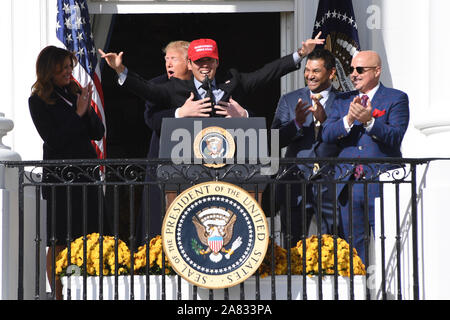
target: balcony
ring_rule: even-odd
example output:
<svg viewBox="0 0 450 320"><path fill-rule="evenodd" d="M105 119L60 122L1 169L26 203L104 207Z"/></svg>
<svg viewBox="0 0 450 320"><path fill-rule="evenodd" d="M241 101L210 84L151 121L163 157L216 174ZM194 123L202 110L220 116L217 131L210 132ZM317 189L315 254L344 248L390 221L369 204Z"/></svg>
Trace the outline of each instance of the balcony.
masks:
<svg viewBox="0 0 450 320"><path fill-rule="evenodd" d="M53 273L47 278L45 257L48 243L52 249L60 239L66 246L76 239L72 232L72 216L80 213L72 212L73 190L81 190L81 204L83 219L82 245L87 248L87 193L94 193L100 198L98 231L100 240L110 236L115 254L115 271L120 269L118 257L119 242L126 244L132 254L138 250L136 227L141 221L138 216L144 211L143 241L148 244L152 237L148 213L153 204L151 195L156 186L161 196L160 221L163 221L167 209L174 199L187 188L209 181L227 182L244 189L258 201L265 213L268 225L269 244L265 260L266 273L261 267L244 281L230 288L218 289L205 289L189 282L185 276L166 274L168 266L163 252L162 265L156 276L149 265L134 275L134 258L126 275L117 272L107 275L89 276L85 262L81 268L71 268L75 275L64 279L64 299L221 299L229 300L240 299L252 300L269 299L344 299L421 299L424 256L418 211L421 205L421 193L428 168L434 159L280 159L277 171L270 175L261 174L262 164L229 164L218 169L195 164L174 165L172 160L157 159L151 160L126 159L122 160L24 161L0 161L1 174L7 182L2 189L2 294L4 299L55 299L53 287L57 278L55 271L56 254L51 259ZM291 206L282 205L292 203L291 191L297 188L304 199L308 197L307 192L309 185L320 191L315 199L318 209L309 228L303 222L300 232L300 242L327 237L333 242L333 260L338 261L338 240L343 238L338 228L340 200L338 191L343 186L350 203L357 197L356 190L362 190L364 202L364 254L361 258L366 269L363 275L355 274L354 259L350 259L347 275L340 275L337 264L326 268L322 251L326 247L318 246L317 270L308 274L297 270L307 270L307 246L300 246L292 237L293 228ZM56 208L54 201L48 202L42 198L42 190L55 194L60 189L68 205L62 214L66 216L68 234L58 240L55 230L50 231L51 238L47 240L47 226L55 228ZM322 191L325 187L330 191L333 225L328 235L322 235ZM369 228L370 190L377 190L374 206L375 230ZM358 179L348 179L360 164L364 165L364 176ZM349 252L353 252L355 236L351 228L345 241L349 244ZM307 208L303 200L300 206L300 221L306 221ZM284 250L285 269L280 271L278 252ZM47 224L46 207L54 208L51 218L53 223ZM354 217L351 209L349 215L349 227ZM146 250L146 261L150 260L150 250ZM318 163L321 169L317 172L313 169ZM293 254L301 257L296 264ZM69 262L73 253L67 250ZM104 248L100 244L100 257ZM287 250L296 247L297 251Z"/></svg>

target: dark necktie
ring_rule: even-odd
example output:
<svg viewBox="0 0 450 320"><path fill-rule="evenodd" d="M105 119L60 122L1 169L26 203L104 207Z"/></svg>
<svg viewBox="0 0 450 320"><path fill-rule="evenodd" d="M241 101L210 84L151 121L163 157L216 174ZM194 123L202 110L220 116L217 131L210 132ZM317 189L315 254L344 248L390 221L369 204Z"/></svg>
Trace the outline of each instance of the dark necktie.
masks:
<svg viewBox="0 0 450 320"><path fill-rule="evenodd" d="M360 179L364 176L364 172L363 165L359 164L354 169L354 176L356 180ZM361 98L361 105L366 108L368 99L369 99L367 95L363 95Z"/></svg>
<svg viewBox="0 0 450 320"><path fill-rule="evenodd" d="M207 76L200 87L206 91L204 98L210 98L211 106L212 109L210 113L210 117L216 117L216 115L214 107L216 104L215 97L212 91L212 85L209 79L208 80Z"/></svg>

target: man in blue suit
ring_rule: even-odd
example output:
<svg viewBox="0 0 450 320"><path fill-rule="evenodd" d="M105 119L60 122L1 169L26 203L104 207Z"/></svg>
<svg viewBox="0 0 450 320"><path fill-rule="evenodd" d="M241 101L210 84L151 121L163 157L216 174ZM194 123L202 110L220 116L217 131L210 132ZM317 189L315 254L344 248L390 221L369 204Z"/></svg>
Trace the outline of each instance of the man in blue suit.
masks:
<svg viewBox="0 0 450 320"><path fill-rule="evenodd" d="M331 112L332 105L337 92L331 84L336 72L335 58L331 52L325 49L317 48L308 55L304 75L308 86L283 95L280 99L271 128L279 129L280 147L287 147L285 158L303 158L332 157L338 154L337 145L324 143L321 138L322 125ZM283 227L284 231L290 226L291 238L294 244L299 241L303 232L307 233L313 215L318 213L320 205L322 218L320 224L322 234L333 232L333 203L328 184L322 184L322 201L318 204L318 186L314 184L306 184L305 217L302 213L302 194L301 183L291 183L291 204L285 204L285 186L280 184L277 188L277 200L282 204L281 211L283 216L282 223L285 224L287 205L291 206L291 225ZM297 179L294 174L300 172L305 180L319 178L316 166L314 169L311 165L300 165L289 168L285 177L289 179ZM321 174L320 179L325 180L325 176ZM325 168L321 168L319 172L324 172Z"/></svg>
<svg viewBox="0 0 450 320"><path fill-rule="evenodd" d="M409 106L408 97L405 93L395 89L385 87L379 82L382 68L380 56L374 51L360 51L352 60L351 65L352 69L351 80L356 90L338 95L334 102L333 111L324 125L322 137L325 142L336 143L342 148L339 154L339 158L371 158L402 157L400 146L409 123ZM379 188L377 184L368 184L368 216L365 217L364 185L360 183L350 184L338 184L339 206L344 235L347 240L352 239L353 244L362 260L365 264L368 256L367 252L369 236L365 230L366 222L373 234L374 230L374 200L379 194ZM336 175L343 175L347 172L345 179L356 181L370 178L366 175L371 171L367 165L352 167L344 164L336 171ZM353 201L349 201L349 185L353 187ZM350 217L353 227L350 231L349 221ZM351 202L354 203L350 212ZM384 167L385 171L390 167Z"/></svg>

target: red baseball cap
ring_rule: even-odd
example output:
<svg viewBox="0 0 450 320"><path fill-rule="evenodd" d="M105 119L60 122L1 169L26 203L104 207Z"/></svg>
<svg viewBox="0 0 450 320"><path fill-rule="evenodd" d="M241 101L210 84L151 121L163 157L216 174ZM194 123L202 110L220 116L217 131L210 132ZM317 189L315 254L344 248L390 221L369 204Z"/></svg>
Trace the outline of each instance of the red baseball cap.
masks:
<svg viewBox="0 0 450 320"><path fill-rule="evenodd" d="M219 60L218 53L218 49L217 45L215 41L211 39L198 39L192 41L189 46L188 51L188 57L191 61L195 61L205 57L215 58L213 59Z"/></svg>

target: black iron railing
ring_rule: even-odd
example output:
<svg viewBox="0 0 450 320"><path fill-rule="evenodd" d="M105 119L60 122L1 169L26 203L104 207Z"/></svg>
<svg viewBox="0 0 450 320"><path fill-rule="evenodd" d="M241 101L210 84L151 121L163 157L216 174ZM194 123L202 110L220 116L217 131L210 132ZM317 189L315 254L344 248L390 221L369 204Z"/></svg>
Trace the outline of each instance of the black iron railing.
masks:
<svg viewBox="0 0 450 320"><path fill-rule="evenodd" d="M295 274L296 266L291 263L293 257L290 249L296 245L291 237L292 217L291 206L293 189L297 189L304 200L311 196L307 194L308 186L314 185L317 191L315 200L318 210L313 220L317 223L317 238L322 240L322 187L331 189L332 227L330 234L334 244L334 261L338 261L338 238L342 237L338 228L340 218L338 190L345 184L349 203L353 201L355 185L363 185L365 226L364 237L366 275L364 277L364 299L387 299L387 255L386 238L395 238L395 259L390 255L389 262L394 261L396 270L396 299L402 299L403 271L401 263L405 258L412 261L411 277L413 290L412 299L419 299L419 257L417 221L418 167L428 163L433 159L279 159L279 169L271 175L261 174L261 164L228 164L220 168L212 168L194 164L173 164L172 160L153 160L121 159L117 160L30 161L4 162L7 168L18 168L18 268L17 289L19 299L24 299L24 241L25 209L33 212L36 220L35 241L35 298L40 300L42 270L41 251L45 247L43 230L39 227L43 216L41 194L47 192L54 199L62 194L58 190L62 188L68 204L64 213L58 212L54 200L46 204L52 211L50 227L52 236L47 241L54 254L58 240L54 229L56 215L64 214L67 218L67 233L63 239L68 248L68 262L72 255L70 243L76 239L72 233L72 205L74 190L81 191L81 206L83 214L83 260L86 264L88 194L96 193L98 202L98 226L100 249L99 299L104 298L103 265L103 240L107 230L114 240L115 259L114 288L114 298L119 299L119 241L123 240L133 253L138 247L136 226L144 222L143 240L145 244L151 240L148 210L152 207L151 196L157 186L161 201L159 223L163 220L167 205L167 196L169 189L175 196L188 187L206 181L225 181L239 186L250 192L261 202L270 225L270 298L278 299L280 295L276 273L277 246L286 247L286 283L284 297L288 299L300 298L305 299L324 299L323 282L331 279L332 287L331 299L355 299L355 279L353 259L349 259L348 296L339 295L340 278L336 262L333 268L333 275L328 275L322 268L322 246L318 246L318 269L315 275L317 290L312 297L307 290L309 278L305 271L300 275ZM375 185L379 199L377 237L369 227L369 192ZM250 297L246 292L247 281L239 284L239 299L258 299L268 296L261 287L261 275L257 271L254 276L254 291ZM306 224L308 207L303 200L300 205L301 240L304 244L309 236ZM49 278L51 297L55 299L56 270L56 253L51 257L52 273ZM131 253L130 289L126 299L135 299L134 259ZM216 290L209 290L207 298L233 299L230 293L232 289L222 289L221 294ZM162 258L160 298L166 300L166 264ZM406 186L409 199L408 212L402 212L399 203L402 196L401 186ZM82 284L82 299L87 299L87 265L81 270ZM375 287L369 278L373 275L368 268L373 265L380 270L381 278ZM150 267L147 263L144 273L146 288L145 298L150 299ZM386 218L395 216L395 234L385 234ZM35 195L35 206L25 208L24 196L27 189ZM176 276L176 299L186 299L181 292L183 278ZM393 202L386 203L386 186L394 186ZM302 245L302 269L307 270L307 246ZM358 165L364 165L364 176L356 179L352 178ZM407 236L412 241L412 250L406 252L401 245ZM349 251L353 253L354 237L351 227L348 236ZM196 299L200 296L199 288L193 286L189 298ZM379 248L377 265L370 254L378 244ZM278 218L282 221L277 245L275 240L278 234L275 226ZM401 229L406 216L410 222L407 233ZM137 221L138 213L144 211L145 219ZM64 298L71 299L71 291L67 290ZM349 226L352 225L352 209L350 209ZM148 263L150 253L147 246L146 255ZM297 295L299 284L301 292Z"/></svg>

